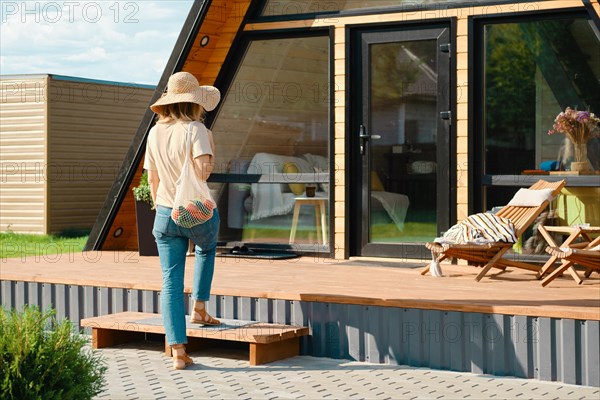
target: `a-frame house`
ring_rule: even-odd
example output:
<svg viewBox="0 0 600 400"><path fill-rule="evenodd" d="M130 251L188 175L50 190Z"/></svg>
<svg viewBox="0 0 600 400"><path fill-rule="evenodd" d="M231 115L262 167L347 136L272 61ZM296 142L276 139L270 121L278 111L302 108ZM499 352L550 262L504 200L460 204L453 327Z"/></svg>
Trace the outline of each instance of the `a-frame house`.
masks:
<svg viewBox="0 0 600 400"><path fill-rule="evenodd" d="M207 0L194 3L152 100L160 97L172 72L192 72L202 84L216 85L224 95L218 109L210 113L205 124L214 131L217 147L217 169L209 183L218 199L222 219L220 244L223 248L241 242L262 247L324 254L329 257L372 256L408 258L429 258L423 244L467 215L505 204L519 187L529 186L538 177L527 174L557 160L567 170L569 159L558 159L563 137L546 135L557 113L568 106L600 113L600 4L587 0L541 1L471 1L467 0L395 1L339 1ZM136 250L138 246L132 189L139 182L146 137L155 117L148 108L90 236L87 250ZM596 175L547 175L547 180L567 178L567 188L557 210L558 224L589 223L600 226L599 185ZM588 146L588 157L595 171L600 169L600 145L593 139ZM315 186L317 197L306 200L306 187Z"/></svg>

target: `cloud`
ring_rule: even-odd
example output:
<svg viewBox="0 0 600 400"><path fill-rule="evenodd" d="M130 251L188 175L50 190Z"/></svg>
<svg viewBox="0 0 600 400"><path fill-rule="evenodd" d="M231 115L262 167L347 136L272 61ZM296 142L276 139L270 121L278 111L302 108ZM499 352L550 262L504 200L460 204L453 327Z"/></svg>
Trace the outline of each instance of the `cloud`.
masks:
<svg viewBox="0 0 600 400"><path fill-rule="evenodd" d="M83 53L71 55L64 58L69 61L93 62L101 61L102 60L107 59L107 53L105 49L100 47L95 47L88 50Z"/></svg>
<svg viewBox="0 0 600 400"><path fill-rule="evenodd" d="M0 70L2 74L45 73L79 76L87 78L129 82L157 84L192 4L192 0L171 1L85 1L63 2L58 1L14 2L1 1Z"/></svg>

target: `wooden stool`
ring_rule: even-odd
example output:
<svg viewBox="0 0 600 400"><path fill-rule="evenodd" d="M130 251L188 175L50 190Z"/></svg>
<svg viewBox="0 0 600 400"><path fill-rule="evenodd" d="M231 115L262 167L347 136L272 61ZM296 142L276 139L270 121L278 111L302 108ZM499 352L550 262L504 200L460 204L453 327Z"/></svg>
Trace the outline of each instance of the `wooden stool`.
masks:
<svg viewBox="0 0 600 400"><path fill-rule="evenodd" d="M326 207L327 198L323 198L315 197L311 198L307 197L296 197L295 201L292 224L290 233L289 244L293 244L295 240L300 210L301 206L306 205L310 205L315 207L315 222L317 234L317 240L324 245L328 244L327 224Z"/></svg>

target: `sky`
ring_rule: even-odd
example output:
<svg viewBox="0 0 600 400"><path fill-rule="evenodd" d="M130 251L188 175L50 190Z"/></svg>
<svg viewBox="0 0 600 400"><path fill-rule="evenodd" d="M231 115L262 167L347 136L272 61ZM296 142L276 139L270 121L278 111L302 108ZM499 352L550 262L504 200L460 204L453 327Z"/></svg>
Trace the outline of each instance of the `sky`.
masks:
<svg viewBox="0 0 600 400"><path fill-rule="evenodd" d="M194 0L152 1L148 0L126 1L105 0L89 1L21 1L0 0L0 75L29 74L52 74L121 82L156 85L162 74Z"/></svg>

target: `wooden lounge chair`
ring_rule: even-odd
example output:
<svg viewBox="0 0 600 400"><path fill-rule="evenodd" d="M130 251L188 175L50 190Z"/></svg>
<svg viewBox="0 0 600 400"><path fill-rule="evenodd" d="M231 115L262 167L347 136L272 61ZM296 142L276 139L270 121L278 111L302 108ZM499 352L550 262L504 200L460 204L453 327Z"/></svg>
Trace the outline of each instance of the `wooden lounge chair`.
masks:
<svg viewBox="0 0 600 400"><path fill-rule="evenodd" d="M430 242L425 245L434 254L438 257L438 261L440 262L448 258L453 258L464 259L484 269L476 276L475 280L480 281L489 271L492 267L504 269L508 266L525 269L537 272L541 268L535 265L509 260L502 258L506 251L513 247L513 243L498 242L483 244L461 244L451 245L446 249L440 243ZM513 223L517 237L521 236L525 231L529 227L548 205L549 201L545 201L540 205L535 207L513 206L505 206L495 215L508 219ZM532 190L549 189L553 189L552 195L556 196L566 184L566 181L549 182L540 180L528 188ZM420 272L423 276L430 270L431 264L429 264Z"/></svg>
<svg viewBox="0 0 600 400"><path fill-rule="evenodd" d="M596 250L600 244L600 237L597 237L584 248L568 247L547 247L546 250L549 254L562 260L562 264L558 267L542 281L542 286L546 286L566 270L575 264L578 264L587 268L585 274L585 278L589 277L594 270L600 273L600 250Z"/></svg>

